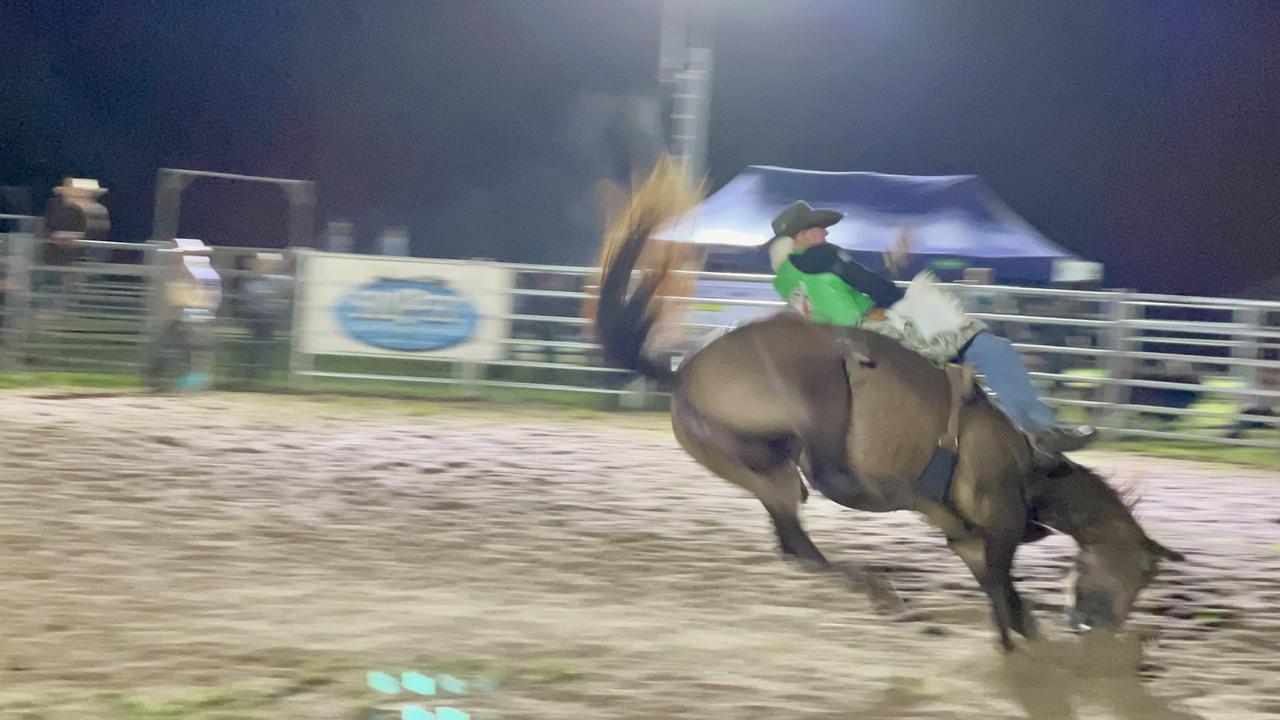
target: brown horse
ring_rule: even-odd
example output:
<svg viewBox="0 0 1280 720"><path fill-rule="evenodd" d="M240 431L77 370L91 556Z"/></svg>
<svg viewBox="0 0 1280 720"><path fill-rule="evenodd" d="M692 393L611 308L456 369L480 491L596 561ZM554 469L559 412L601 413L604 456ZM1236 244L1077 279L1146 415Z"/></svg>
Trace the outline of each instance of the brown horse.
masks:
<svg viewBox="0 0 1280 720"><path fill-rule="evenodd" d="M600 265L600 292L594 311L596 330L607 361L657 379L671 389L673 430L681 446L705 468L755 494L771 517L783 554L829 566L799 521L799 505L807 498L804 477L831 500L853 509L874 512L917 511L945 533L950 547L963 559L989 597L1003 647L1012 648L1011 629L1029 638L1035 633L1033 615L1016 590L1009 574L1018 545L1047 536L1046 526L1070 535L1080 544L1071 616L1075 627L1121 627L1138 593L1152 579L1160 559L1182 559L1146 535L1119 494L1094 473L1064 458L1038 467L1024 436L980 391L959 410L958 458L948 495L939 502L920 495L915 485L946 427L952 395L946 373L891 339L869 332L820 326L786 314L744 325L718 337L684 361L677 371L646 346L656 323L673 319L672 307L660 294L682 262L680 246L651 240L652 233L694 206L700 196L686 188L677 167L664 159L632 196L630 204L606 234Z"/></svg>

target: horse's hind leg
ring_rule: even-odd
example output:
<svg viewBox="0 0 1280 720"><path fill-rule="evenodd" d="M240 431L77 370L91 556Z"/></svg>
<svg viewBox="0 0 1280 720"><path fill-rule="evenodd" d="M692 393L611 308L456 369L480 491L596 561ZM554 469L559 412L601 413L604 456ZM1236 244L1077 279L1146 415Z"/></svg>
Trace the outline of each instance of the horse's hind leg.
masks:
<svg viewBox="0 0 1280 720"><path fill-rule="evenodd" d="M794 485L799 492L789 497L777 498L771 497L767 502L764 496L760 498L773 523L780 549L784 556L793 557L811 562L822 568L830 568L830 563L818 549L801 523L799 516L799 503L803 500L804 486L793 467L789 478L781 470L775 475L771 473L765 480L771 484L776 483L782 486Z"/></svg>
<svg viewBox="0 0 1280 720"><path fill-rule="evenodd" d="M762 502L772 521L783 556L802 559L826 569L830 564L818 549L800 522L799 508L807 493L794 460L794 448L785 443L735 437L724 434L708 437L687 427L677 412L673 416L673 429L679 443L699 463L715 474L751 492Z"/></svg>
<svg viewBox="0 0 1280 720"><path fill-rule="evenodd" d="M832 500L850 507L862 507L867 492L847 463L847 453L848 407L816 399L812 404L815 413L811 419L812 426L802 432L805 448L805 473L813 487Z"/></svg>
<svg viewBox="0 0 1280 720"><path fill-rule="evenodd" d="M805 489L796 466L788 460L781 460L778 464L765 470L754 470L743 467L716 473L752 492L763 504L773 524L782 554L786 557L791 557L810 562L820 568L829 568L830 564L816 546L802 524L798 513Z"/></svg>

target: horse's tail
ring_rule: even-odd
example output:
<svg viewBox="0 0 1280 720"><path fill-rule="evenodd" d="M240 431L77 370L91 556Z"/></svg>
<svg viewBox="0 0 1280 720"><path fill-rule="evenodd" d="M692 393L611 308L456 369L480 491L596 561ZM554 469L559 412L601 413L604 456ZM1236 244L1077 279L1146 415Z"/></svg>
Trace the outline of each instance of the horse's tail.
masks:
<svg viewBox="0 0 1280 720"><path fill-rule="evenodd" d="M599 295L588 314L594 325L606 361L614 366L628 369L659 380L670 380L674 374L669 365L648 353L646 348L657 322L671 319L671 306L663 296L680 295L692 281L691 276L677 275L675 271L692 269L695 255L689 244L672 241L657 241L651 237L656 230L688 212L702 199L701 189L689 188L680 165L663 155L648 177L633 193L627 206L606 230L598 265L600 272Z"/></svg>

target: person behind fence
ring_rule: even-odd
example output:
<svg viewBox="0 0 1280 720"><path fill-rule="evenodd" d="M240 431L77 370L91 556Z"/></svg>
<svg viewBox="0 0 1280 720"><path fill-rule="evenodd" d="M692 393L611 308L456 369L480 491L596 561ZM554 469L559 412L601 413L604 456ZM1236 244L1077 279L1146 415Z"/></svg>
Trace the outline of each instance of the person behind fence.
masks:
<svg viewBox="0 0 1280 720"><path fill-rule="evenodd" d="M521 326L520 335L546 344L538 346L539 357L546 362L558 362L563 354L574 355L574 350L567 350L563 353L557 343L576 340L576 327L565 323L563 319L574 317L579 304L576 298L560 295L577 291L574 276L542 273L533 277L529 289L537 293L523 296L522 310L525 315L544 319L529 320Z"/></svg>
<svg viewBox="0 0 1280 720"><path fill-rule="evenodd" d="M385 229L378 238L378 254L386 256L412 257L411 244L408 228L403 226L398 226Z"/></svg>
<svg viewBox="0 0 1280 720"><path fill-rule="evenodd" d="M285 273L285 257L278 253L260 253L251 264L254 274L245 279L241 286L240 305L240 315L247 327L250 337L244 370L246 380L254 381L270 371L274 354L276 334L288 320L289 306L290 278Z"/></svg>
<svg viewBox="0 0 1280 720"><path fill-rule="evenodd" d="M154 343L146 374L150 386L166 388L170 386L185 390L201 390L211 385L214 361L216 312L221 303L221 278L211 265L208 248L199 240L177 238L177 249L167 252L162 266L161 329Z"/></svg>
<svg viewBox="0 0 1280 720"><path fill-rule="evenodd" d="M59 268L68 268L84 254L81 242L85 240L107 240L110 232L109 211L97 199L107 191L94 179L67 177L61 186L53 188L53 196L46 205L44 217L44 231L46 240L41 257L43 264L52 268L36 278L36 291L60 291L65 295L75 290L79 280L77 276ZM65 298L59 295L57 304L61 305Z"/></svg>
<svg viewBox="0 0 1280 720"><path fill-rule="evenodd" d="M320 246L324 251L336 253L355 253L354 228L353 223L343 220L334 220L327 223L325 231Z"/></svg>
<svg viewBox="0 0 1280 720"><path fill-rule="evenodd" d="M920 288L916 296L930 299L920 303L885 278L854 261L850 253L827 242L828 229L844 216L835 210L815 209L803 201L794 202L772 221L774 236L767 245L775 274L774 287L791 308L815 322L841 326L855 326L890 336L939 365L951 362L969 365L985 376L987 386L996 394L996 403L1040 450L1052 453L1078 450L1094 440L1096 433L1090 426L1056 426L1052 410L1041 400L1017 351L1008 341L990 332L983 323L966 315L958 300L937 291L930 273L917 276L912 289Z"/></svg>

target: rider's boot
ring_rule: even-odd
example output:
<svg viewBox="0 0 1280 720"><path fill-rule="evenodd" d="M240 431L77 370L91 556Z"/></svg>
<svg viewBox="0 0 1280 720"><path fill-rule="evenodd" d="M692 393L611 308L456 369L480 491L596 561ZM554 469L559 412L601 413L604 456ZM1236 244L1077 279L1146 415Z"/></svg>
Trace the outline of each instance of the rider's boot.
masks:
<svg viewBox="0 0 1280 720"><path fill-rule="evenodd" d="M1087 424L1078 426L1054 426L1041 431L1034 436L1034 444L1038 447L1052 453L1059 453L1076 451L1082 449L1094 441L1098 437L1095 429Z"/></svg>
<svg viewBox="0 0 1280 720"><path fill-rule="evenodd" d="M1075 451L1085 447L1096 439L1097 433L1093 427L1085 425L1071 427L1055 426L1041 431L1033 435L1026 435L1027 439L1032 451L1035 464L1039 469L1048 469L1058 465L1062 457L1062 453Z"/></svg>

